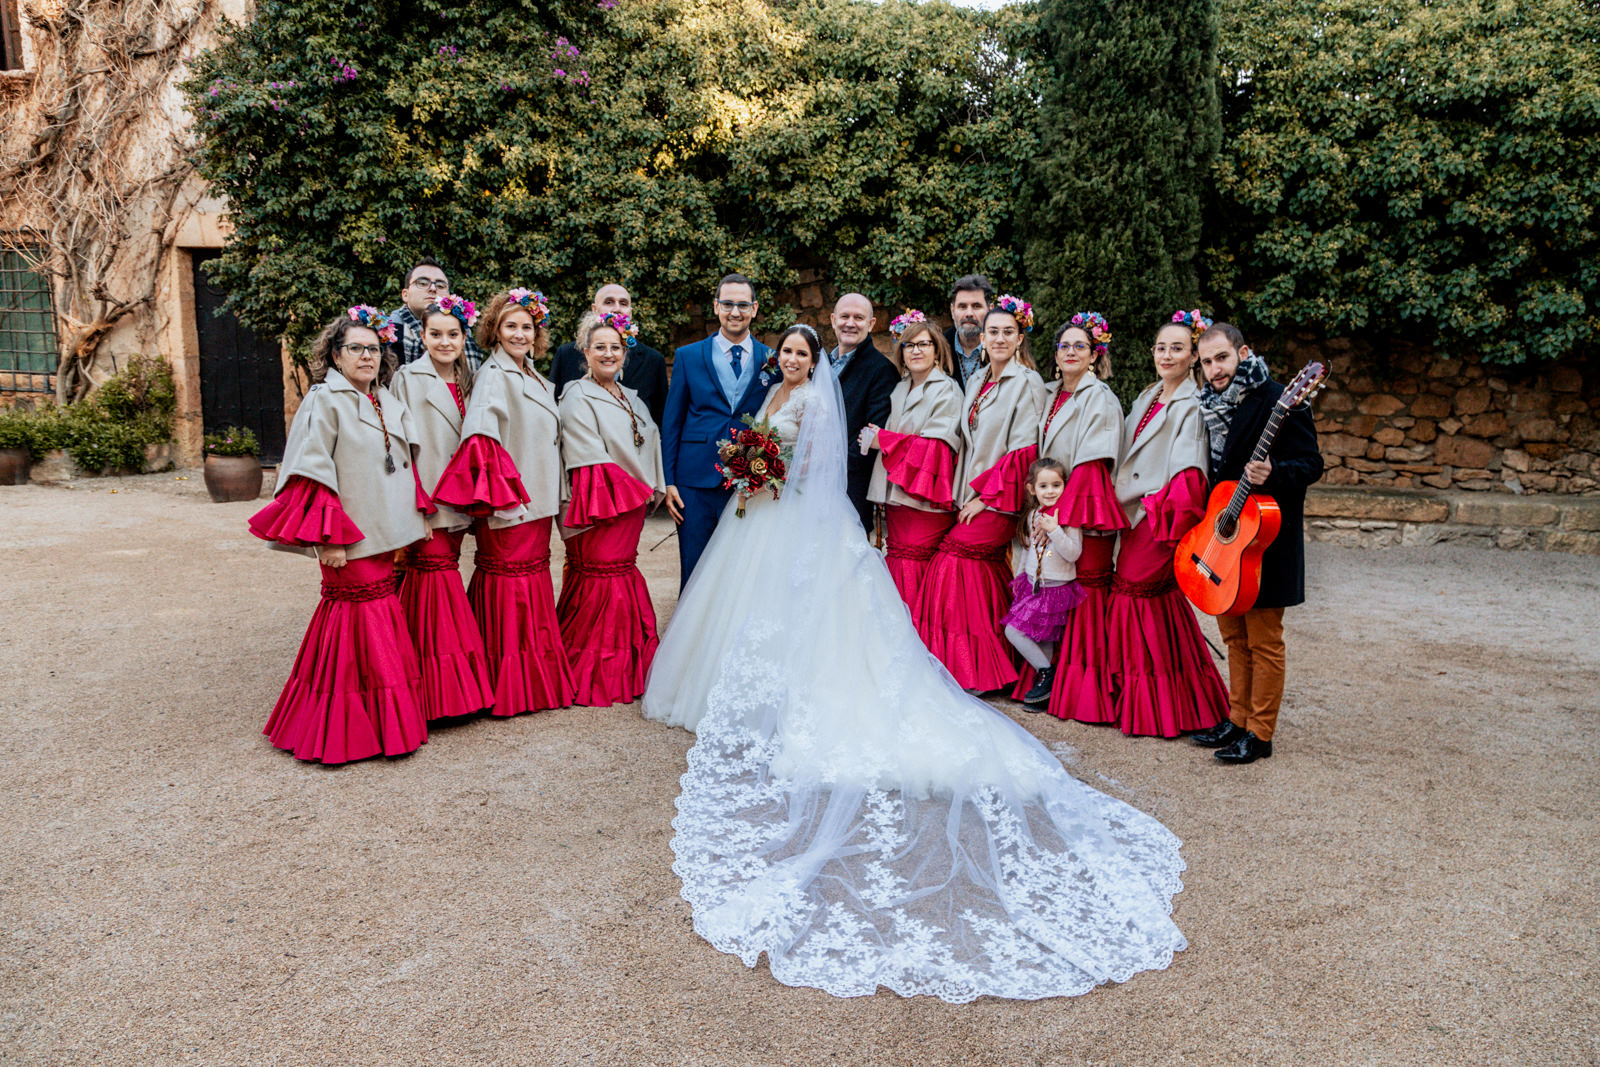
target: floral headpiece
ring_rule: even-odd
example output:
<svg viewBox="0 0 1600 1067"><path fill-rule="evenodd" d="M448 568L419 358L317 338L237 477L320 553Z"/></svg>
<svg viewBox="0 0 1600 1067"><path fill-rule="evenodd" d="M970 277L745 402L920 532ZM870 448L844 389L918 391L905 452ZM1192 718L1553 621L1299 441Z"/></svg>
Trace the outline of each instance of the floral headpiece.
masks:
<svg viewBox="0 0 1600 1067"><path fill-rule="evenodd" d="M1101 313L1093 311L1075 313L1069 321L1069 326L1083 329L1090 336L1094 355L1098 358L1105 357L1112 334L1108 322Z"/></svg>
<svg viewBox="0 0 1600 1067"><path fill-rule="evenodd" d="M438 308L442 311L455 316L465 327L470 328L475 322L478 316L477 309L472 301L454 294L446 294L437 301Z"/></svg>
<svg viewBox="0 0 1600 1067"><path fill-rule="evenodd" d="M1182 310L1174 313L1171 319L1172 323L1186 326L1190 329L1193 343L1197 344L1200 336L1213 324L1213 320L1205 315L1198 309Z"/></svg>
<svg viewBox="0 0 1600 1067"><path fill-rule="evenodd" d="M1013 315L1018 321L1024 332L1031 332L1034 325L1034 317L1031 305L1020 298L1010 294L1002 294L995 303L997 307Z"/></svg>
<svg viewBox="0 0 1600 1067"><path fill-rule="evenodd" d="M636 347L639 327L626 312L615 311L604 314L601 318L601 324L617 331L629 348Z"/></svg>
<svg viewBox="0 0 1600 1067"><path fill-rule="evenodd" d="M398 338L397 330L387 314L372 306L363 304L348 308L347 315L350 320L374 331L385 343L394 343Z"/></svg>
<svg viewBox="0 0 1600 1067"><path fill-rule="evenodd" d="M508 305L514 305L519 306L530 312L536 326L548 319L549 311L546 298L541 292L524 288L514 288L508 291Z"/></svg>
<svg viewBox="0 0 1600 1067"><path fill-rule="evenodd" d="M911 325L928 322L926 315L920 310L910 309L891 321L888 328L897 341L901 336Z"/></svg>

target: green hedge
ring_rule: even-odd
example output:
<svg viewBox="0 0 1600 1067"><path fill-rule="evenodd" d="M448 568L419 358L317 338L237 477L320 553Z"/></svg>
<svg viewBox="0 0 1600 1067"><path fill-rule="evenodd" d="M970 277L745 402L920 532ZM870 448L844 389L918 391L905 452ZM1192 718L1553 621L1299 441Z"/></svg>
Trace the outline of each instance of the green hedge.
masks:
<svg viewBox="0 0 1600 1067"><path fill-rule="evenodd" d="M89 399L63 408L49 405L33 410L6 409L0 412L0 447L26 448L36 462L52 450L65 449L80 469L89 473L142 471L145 460L145 446L171 441L176 401L174 384L169 366L160 357L135 356L123 370L104 383Z"/></svg>

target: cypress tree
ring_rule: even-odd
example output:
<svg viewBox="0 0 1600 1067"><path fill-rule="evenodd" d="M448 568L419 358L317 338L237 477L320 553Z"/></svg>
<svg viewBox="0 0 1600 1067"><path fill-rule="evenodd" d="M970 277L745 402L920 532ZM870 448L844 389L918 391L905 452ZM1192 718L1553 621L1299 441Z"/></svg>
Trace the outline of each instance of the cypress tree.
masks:
<svg viewBox="0 0 1600 1067"><path fill-rule="evenodd" d="M1043 312L1041 325L1050 331L1077 310L1096 309L1107 316L1124 352L1144 351L1153 330L1176 309L1203 303L1198 288L1198 262L1209 169L1222 141L1216 75L1219 15L1216 0L1042 0L1039 61L1047 73L1039 117L1041 153L1029 181L1028 211L1019 228L1032 233L1024 251L1032 298ZM1119 385L1143 384L1144 374L1119 374Z"/></svg>

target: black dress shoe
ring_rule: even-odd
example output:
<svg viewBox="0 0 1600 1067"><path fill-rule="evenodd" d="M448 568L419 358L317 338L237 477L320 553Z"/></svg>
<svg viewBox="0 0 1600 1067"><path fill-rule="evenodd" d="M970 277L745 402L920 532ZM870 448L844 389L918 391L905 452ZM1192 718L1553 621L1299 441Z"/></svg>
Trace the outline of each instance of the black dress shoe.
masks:
<svg viewBox="0 0 1600 1067"><path fill-rule="evenodd" d="M1248 732L1225 718L1222 723L1210 729L1193 733L1189 735L1191 741L1198 746L1209 748L1218 748L1234 744Z"/></svg>
<svg viewBox="0 0 1600 1067"><path fill-rule="evenodd" d="M1272 754L1272 741L1262 741L1249 731L1243 731L1241 737L1228 747L1220 749L1214 753L1216 759L1225 763L1241 764L1253 762L1260 758L1269 758Z"/></svg>
<svg viewBox="0 0 1600 1067"><path fill-rule="evenodd" d="M1051 695L1054 667L1050 666L1038 671L1036 682L1023 697L1021 702L1028 711L1036 712L1043 711L1047 708Z"/></svg>

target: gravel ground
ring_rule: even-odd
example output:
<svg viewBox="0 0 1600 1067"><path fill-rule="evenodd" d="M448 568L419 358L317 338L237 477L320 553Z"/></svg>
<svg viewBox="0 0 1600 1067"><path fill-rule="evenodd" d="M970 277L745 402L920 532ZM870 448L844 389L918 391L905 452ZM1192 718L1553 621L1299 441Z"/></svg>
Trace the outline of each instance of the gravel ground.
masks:
<svg viewBox="0 0 1600 1067"><path fill-rule="evenodd" d="M1312 605L1290 612L1290 693L1272 760L1226 769L1193 747L1037 716L1017 716L1082 778L1155 814L1186 841L1187 879L1175 916L1191 943L1169 969L1072 999L954 1005L887 994L847 1001L782 985L698 940L670 869L670 820L689 735L641 720L636 707L566 710L442 729L413 757L324 769L273 750L260 733L317 598L315 567L304 558L266 551L244 531L253 504L211 505L194 481L165 476L0 489L0 563L8 617L0 705L6 816L0 836L0 1062L50 1064L541 1064L1600 1063L1600 840L1594 809L1600 790L1600 559L1434 547L1370 552L1311 545ZM671 541L643 559L663 617L672 606L677 554ZM646 548L671 529L653 519Z"/></svg>

